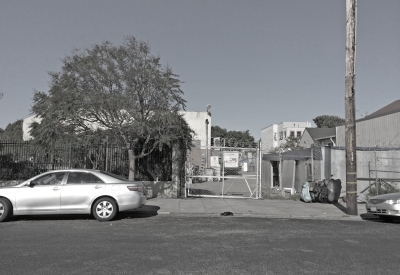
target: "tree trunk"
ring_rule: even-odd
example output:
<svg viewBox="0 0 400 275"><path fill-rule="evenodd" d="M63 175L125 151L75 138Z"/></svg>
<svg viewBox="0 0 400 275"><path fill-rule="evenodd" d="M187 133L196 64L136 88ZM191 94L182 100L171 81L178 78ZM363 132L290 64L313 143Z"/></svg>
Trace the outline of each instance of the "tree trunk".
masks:
<svg viewBox="0 0 400 275"><path fill-rule="evenodd" d="M135 157L134 153L132 149L128 149L129 163L129 176L128 178L130 181L134 181L135 175Z"/></svg>

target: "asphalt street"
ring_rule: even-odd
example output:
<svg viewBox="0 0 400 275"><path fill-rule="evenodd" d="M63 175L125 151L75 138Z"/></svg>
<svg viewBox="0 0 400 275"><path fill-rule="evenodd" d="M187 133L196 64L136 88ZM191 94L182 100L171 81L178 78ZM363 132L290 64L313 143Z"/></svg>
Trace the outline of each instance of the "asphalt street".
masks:
<svg viewBox="0 0 400 275"><path fill-rule="evenodd" d="M165 215L141 216L136 213L127 213L110 222L99 222L88 216L50 216L14 217L8 222L0 224L0 262L1 274L316 274L396 274L398 270L399 255L398 250L400 222L384 223L378 219L352 221L342 220L288 219L283 218L219 216Z"/></svg>

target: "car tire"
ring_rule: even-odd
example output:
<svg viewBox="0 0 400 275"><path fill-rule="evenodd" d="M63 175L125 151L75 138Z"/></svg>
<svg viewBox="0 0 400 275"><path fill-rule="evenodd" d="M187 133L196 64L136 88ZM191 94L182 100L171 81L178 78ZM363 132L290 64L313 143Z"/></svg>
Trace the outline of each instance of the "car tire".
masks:
<svg viewBox="0 0 400 275"><path fill-rule="evenodd" d="M95 218L99 221L109 221L113 219L116 215L118 211L117 206L117 205L113 199L109 198L102 198L98 200L93 204L92 212Z"/></svg>
<svg viewBox="0 0 400 275"><path fill-rule="evenodd" d="M395 219L393 217L384 215L379 215L379 218L384 221L387 222L391 222Z"/></svg>
<svg viewBox="0 0 400 275"><path fill-rule="evenodd" d="M9 200L4 198L0 198L0 222L6 221L11 215L12 211L12 208L11 204Z"/></svg>

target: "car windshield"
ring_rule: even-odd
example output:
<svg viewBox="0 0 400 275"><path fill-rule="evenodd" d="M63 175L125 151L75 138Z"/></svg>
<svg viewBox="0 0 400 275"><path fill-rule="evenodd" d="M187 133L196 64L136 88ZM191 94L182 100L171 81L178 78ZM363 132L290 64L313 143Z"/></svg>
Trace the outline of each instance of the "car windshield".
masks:
<svg viewBox="0 0 400 275"><path fill-rule="evenodd" d="M117 175L109 172L103 171L99 171L102 173L109 176L117 179L123 181L130 181L122 176Z"/></svg>

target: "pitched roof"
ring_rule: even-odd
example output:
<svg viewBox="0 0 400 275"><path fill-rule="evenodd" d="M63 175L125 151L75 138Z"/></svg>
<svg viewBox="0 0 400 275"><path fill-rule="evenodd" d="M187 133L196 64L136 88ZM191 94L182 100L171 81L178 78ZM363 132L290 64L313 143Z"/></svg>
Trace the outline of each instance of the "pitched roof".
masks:
<svg viewBox="0 0 400 275"><path fill-rule="evenodd" d="M400 112L400 100L397 100L393 102L378 110L374 112L369 115L365 116L365 118L361 120L365 120L374 118L390 114Z"/></svg>
<svg viewBox="0 0 400 275"><path fill-rule="evenodd" d="M318 140L326 138L333 137L336 135L336 128L305 128L305 131L307 131L313 140Z"/></svg>
<svg viewBox="0 0 400 275"><path fill-rule="evenodd" d="M379 117L391 114L400 112L400 100L397 100L393 102L374 112L369 115L365 116L364 118L358 119L355 121L358 122L365 121ZM343 123L336 126L336 127L345 125L345 123Z"/></svg>

